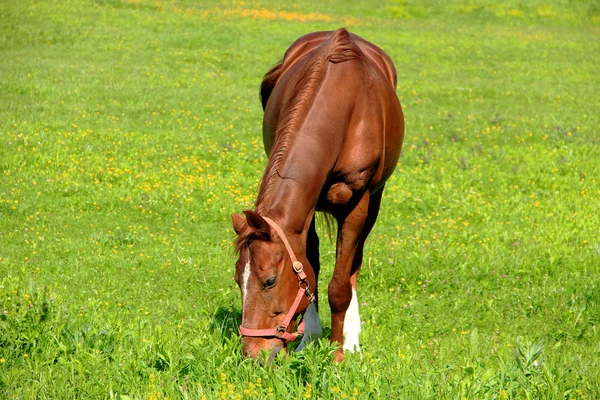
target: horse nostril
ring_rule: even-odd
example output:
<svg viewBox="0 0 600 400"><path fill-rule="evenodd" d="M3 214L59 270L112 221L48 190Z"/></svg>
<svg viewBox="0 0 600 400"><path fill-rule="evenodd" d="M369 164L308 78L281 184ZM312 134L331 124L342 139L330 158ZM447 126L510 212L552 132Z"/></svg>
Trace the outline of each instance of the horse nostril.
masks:
<svg viewBox="0 0 600 400"><path fill-rule="evenodd" d="M245 357L251 357L250 351L246 348L246 347L245 345L242 349L242 355Z"/></svg>

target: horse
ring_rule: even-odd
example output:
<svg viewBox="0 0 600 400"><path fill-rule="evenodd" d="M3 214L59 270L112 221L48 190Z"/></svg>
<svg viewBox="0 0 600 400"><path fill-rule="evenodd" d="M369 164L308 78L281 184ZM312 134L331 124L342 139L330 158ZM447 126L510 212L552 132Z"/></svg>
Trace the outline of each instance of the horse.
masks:
<svg viewBox="0 0 600 400"><path fill-rule="evenodd" d="M359 336L361 326L357 295L357 278L362 264L364 244L377 218L385 184L398 162L404 136L404 117L396 91L397 74L392 60L382 49L341 27L337 30L311 33L296 40L286 52L282 60L267 72L261 84L260 95L263 111L263 141L268 160L253 210L246 210L241 214L232 214L233 227L236 234L235 248L239 256L236 262L234 278L240 288L242 300L242 319L240 327L244 355L257 359L263 349L270 354L269 359L303 334L298 350L323 333L318 311L319 240L315 226L315 211L323 212L337 231L335 268L328 286L328 299L331 310L331 343L338 345L333 357L338 362L344 360L344 352L360 351Z"/></svg>

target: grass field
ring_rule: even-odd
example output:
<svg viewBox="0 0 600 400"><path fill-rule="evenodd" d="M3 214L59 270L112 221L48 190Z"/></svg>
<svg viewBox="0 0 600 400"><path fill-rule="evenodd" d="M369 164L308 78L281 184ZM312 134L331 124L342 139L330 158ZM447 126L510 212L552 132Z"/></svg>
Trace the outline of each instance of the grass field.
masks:
<svg viewBox="0 0 600 400"><path fill-rule="evenodd" d="M347 2L275 1L59 0L0 2L0 398L231 399L271 398L592 399L600 397L600 5L597 0L509 0L500 4L487 0ZM252 207L266 159L261 142L262 111L257 96L262 75L301 34L343 26L384 48L398 68L398 91L406 116L406 140L398 169L387 186L379 221L371 235L359 284L363 351L334 366L328 341L329 310L320 309L327 338L298 353L261 368L257 361L242 359L237 328L240 317L239 290L232 279L234 263L230 214ZM333 265L334 245L323 237L321 286L327 284Z"/></svg>

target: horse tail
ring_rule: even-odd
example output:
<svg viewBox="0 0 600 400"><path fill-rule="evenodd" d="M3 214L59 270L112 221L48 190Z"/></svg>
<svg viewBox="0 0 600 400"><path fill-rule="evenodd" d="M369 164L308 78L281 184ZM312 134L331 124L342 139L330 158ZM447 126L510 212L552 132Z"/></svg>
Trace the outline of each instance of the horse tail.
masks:
<svg viewBox="0 0 600 400"><path fill-rule="evenodd" d="M362 60L364 55L360 48L353 40L349 32L344 28L340 28L332 33L330 39L330 47L326 59L330 62L336 64L351 60ZM275 86L281 75L284 58L267 72L263 78L260 89L260 99L264 112L268 100Z"/></svg>
<svg viewBox="0 0 600 400"><path fill-rule="evenodd" d="M263 111L265 110L267 102L281 74L283 64L283 60L282 60L273 67L264 75L263 80L261 84L260 91L260 98L262 105Z"/></svg>
<svg viewBox="0 0 600 400"><path fill-rule="evenodd" d="M356 43L352 39L349 32L345 28L341 28L332 33L332 42L329 53L326 60L335 64L351 60L363 60L364 54Z"/></svg>

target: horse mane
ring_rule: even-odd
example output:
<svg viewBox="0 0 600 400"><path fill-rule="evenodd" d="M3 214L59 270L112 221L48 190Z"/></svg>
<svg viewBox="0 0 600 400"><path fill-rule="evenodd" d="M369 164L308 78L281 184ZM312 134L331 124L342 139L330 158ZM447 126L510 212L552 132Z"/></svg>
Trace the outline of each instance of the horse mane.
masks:
<svg viewBox="0 0 600 400"><path fill-rule="evenodd" d="M364 56L361 50L353 41L348 31L344 28L340 28L332 33L330 37L309 54L295 81L291 85L284 99L277 129L277 136L266 167L255 204L255 209L260 213L264 201L268 196L274 181L274 176L280 176L278 167L284 159L287 150L294 134L301 127L315 98L327 72L328 62L336 64L352 60L363 60ZM260 96L264 111L270 95L280 77L286 57L282 61L268 71L265 75L261 85Z"/></svg>

